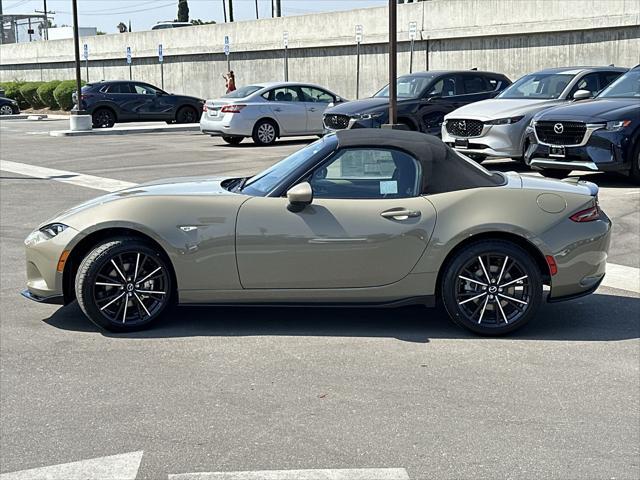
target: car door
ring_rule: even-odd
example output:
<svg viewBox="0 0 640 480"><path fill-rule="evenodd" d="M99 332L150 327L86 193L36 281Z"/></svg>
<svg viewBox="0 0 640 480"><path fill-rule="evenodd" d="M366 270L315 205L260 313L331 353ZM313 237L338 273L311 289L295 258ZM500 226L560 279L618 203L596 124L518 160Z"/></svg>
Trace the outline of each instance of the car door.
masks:
<svg viewBox="0 0 640 480"><path fill-rule="evenodd" d="M119 121L122 120L126 121L137 120L139 117L137 110L138 105L136 96L132 94L132 87L130 83L126 82L120 82L111 84L106 88L104 96L106 101L113 104L117 113Z"/></svg>
<svg viewBox="0 0 640 480"><path fill-rule="evenodd" d="M141 120L167 120L173 117L170 116L171 109L170 105L168 111L166 106L160 100L159 91L147 84L139 83L132 83L132 88L135 93L138 105L138 113Z"/></svg>
<svg viewBox="0 0 640 480"><path fill-rule="evenodd" d="M324 112L330 103L335 102L335 97L331 94L319 88L307 86L301 86L300 89L307 113L307 133L314 134L319 134L323 133L323 116Z"/></svg>
<svg viewBox="0 0 640 480"><path fill-rule="evenodd" d="M278 122L281 130L281 134L288 135L301 134L305 134L307 130L307 111L305 103L301 99L301 92L295 87L279 87L268 91L263 96L268 102L269 109L274 117Z"/></svg>
<svg viewBox="0 0 640 480"><path fill-rule="evenodd" d="M300 181L308 180L314 192L314 201L299 212L290 211L285 197L253 197L243 204L238 214L236 230L236 253L241 284L247 289L327 289L373 287L395 283L409 274L425 250L435 225L436 213L431 203L419 194L422 175L420 164L406 153L387 148L354 148L339 150Z"/></svg>
<svg viewBox="0 0 640 480"><path fill-rule="evenodd" d="M454 74L439 77L433 81L431 85L426 89L420 104L418 111L418 117L421 123L421 130L426 133L437 136L441 136L441 127L444 120L444 116L448 113L463 105L461 81L458 75Z"/></svg>

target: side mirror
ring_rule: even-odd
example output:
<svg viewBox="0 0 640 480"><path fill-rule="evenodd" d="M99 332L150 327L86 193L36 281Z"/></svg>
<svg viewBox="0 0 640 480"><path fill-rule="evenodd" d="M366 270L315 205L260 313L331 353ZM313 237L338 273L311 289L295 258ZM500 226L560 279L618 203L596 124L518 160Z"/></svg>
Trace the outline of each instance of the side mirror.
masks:
<svg viewBox="0 0 640 480"><path fill-rule="evenodd" d="M339 96L337 96L335 100L335 103L341 103L343 101L341 97Z"/></svg>
<svg viewBox="0 0 640 480"><path fill-rule="evenodd" d="M573 96L574 101L575 100L582 100L590 98L593 96L592 92L588 90L581 89L581 90L576 91Z"/></svg>
<svg viewBox="0 0 640 480"><path fill-rule="evenodd" d="M289 202L288 209L293 212L298 212L302 210L313 201L313 191L311 186L307 181L296 185L287 191L287 197Z"/></svg>

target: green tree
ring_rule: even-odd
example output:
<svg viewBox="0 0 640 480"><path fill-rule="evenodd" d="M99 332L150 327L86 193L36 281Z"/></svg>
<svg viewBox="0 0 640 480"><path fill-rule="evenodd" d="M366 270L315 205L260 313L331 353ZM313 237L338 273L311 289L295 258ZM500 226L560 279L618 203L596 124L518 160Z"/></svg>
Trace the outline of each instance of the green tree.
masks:
<svg viewBox="0 0 640 480"><path fill-rule="evenodd" d="M126 24L124 22L120 22L117 26L118 31L121 33L126 33L128 29L127 28Z"/></svg>
<svg viewBox="0 0 640 480"><path fill-rule="evenodd" d="M178 9L177 20L180 22L189 22L189 12L188 1L186 0L179 0L178 5Z"/></svg>

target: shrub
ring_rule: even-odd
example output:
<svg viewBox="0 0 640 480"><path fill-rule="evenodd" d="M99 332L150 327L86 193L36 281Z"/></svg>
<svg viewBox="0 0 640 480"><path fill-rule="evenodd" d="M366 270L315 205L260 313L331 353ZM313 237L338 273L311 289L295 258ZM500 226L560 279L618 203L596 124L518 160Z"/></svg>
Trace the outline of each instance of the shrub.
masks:
<svg viewBox="0 0 640 480"><path fill-rule="evenodd" d="M39 98L37 93L37 89L41 86L43 82L28 82L20 87L20 92L25 100L32 108L37 109L44 107L44 105Z"/></svg>
<svg viewBox="0 0 640 480"><path fill-rule="evenodd" d="M6 97L13 99L17 101L21 109L28 108L29 106L28 101L27 103L20 91L20 87L26 82L8 82L4 84L5 92Z"/></svg>
<svg viewBox="0 0 640 480"><path fill-rule="evenodd" d="M60 108L56 101L54 97L54 91L61 82L58 80L54 80L49 82L44 83L38 87L37 92L38 96L43 104L48 107L55 110Z"/></svg>
<svg viewBox="0 0 640 480"><path fill-rule="evenodd" d="M76 90L76 84L75 80L67 80L61 82L55 89L53 93L56 103L64 110L70 110L73 108L74 104L72 97L73 92ZM82 85L86 84L82 81Z"/></svg>

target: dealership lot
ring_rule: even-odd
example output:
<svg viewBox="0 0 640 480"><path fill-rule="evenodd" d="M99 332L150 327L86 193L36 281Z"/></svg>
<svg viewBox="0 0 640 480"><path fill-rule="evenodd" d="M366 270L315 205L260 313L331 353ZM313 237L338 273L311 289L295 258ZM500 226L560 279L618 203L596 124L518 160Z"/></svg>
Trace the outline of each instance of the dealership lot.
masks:
<svg viewBox="0 0 640 480"><path fill-rule="evenodd" d="M25 281L22 241L37 224L59 211L109 190L115 181L134 183L175 176L252 174L308 143L309 139L290 139L262 149L247 141L236 148L195 132L55 138L47 132L67 128L64 120L34 122L14 120L0 123L0 159L13 163L1 172L1 251L0 390L3 420L0 433L0 473L11 472L129 453L140 463L132 477L154 479L195 472L299 470L328 471L326 478L412 478L639 478L640 373L638 364L640 251L640 188L615 175L591 176L601 187L601 204L615 224L610 257L615 275L592 296L562 304L544 305L537 319L509 338L480 339L451 325L442 311L418 308L388 309L322 309L178 308L151 331L122 335L102 333L86 320L75 303L65 308L30 303L18 295ZM489 165L503 171L520 168L517 163L496 160ZM63 172L54 176L39 167ZM340 477L337 469L354 469Z"/></svg>

